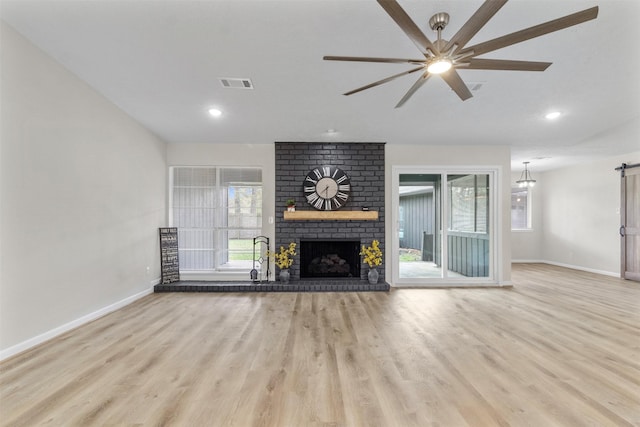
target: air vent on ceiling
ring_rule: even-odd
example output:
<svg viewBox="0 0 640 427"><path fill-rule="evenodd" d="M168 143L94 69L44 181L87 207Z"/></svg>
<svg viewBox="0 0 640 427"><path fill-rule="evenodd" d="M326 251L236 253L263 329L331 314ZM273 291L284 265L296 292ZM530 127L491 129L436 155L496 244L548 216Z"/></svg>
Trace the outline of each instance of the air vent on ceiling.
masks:
<svg viewBox="0 0 640 427"><path fill-rule="evenodd" d="M250 79L246 78L219 78L219 79L224 88L241 89L254 89L253 85Z"/></svg>

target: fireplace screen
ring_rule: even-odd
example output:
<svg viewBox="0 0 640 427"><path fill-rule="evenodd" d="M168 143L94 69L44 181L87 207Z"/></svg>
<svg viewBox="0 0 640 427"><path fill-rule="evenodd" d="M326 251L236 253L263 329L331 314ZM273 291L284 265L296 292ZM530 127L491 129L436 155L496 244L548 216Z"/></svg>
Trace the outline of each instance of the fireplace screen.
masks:
<svg viewBox="0 0 640 427"><path fill-rule="evenodd" d="M360 241L328 240L304 240L300 242L300 278L360 278Z"/></svg>

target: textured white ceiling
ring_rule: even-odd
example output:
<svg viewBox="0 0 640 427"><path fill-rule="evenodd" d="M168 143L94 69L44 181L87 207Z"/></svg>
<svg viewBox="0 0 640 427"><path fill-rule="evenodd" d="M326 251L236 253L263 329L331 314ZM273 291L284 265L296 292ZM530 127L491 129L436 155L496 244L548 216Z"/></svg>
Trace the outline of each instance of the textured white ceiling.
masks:
<svg viewBox="0 0 640 427"><path fill-rule="evenodd" d="M460 70L464 81L484 83L470 100L463 102L438 78L432 78L400 109L393 108L418 76L413 74L348 97L340 94L412 67L405 65L322 61L324 55L365 56L420 58L415 46L374 0L348 0L118 1L113 0L73 1L1 0L1 18L153 132L169 142L236 143L271 143L275 141L382 141L392 144L441 145L494 144L511 146L514 165L529 159L538 171L598 156L620 154L640 149L640 48L640 0L511 0L472 40L470 45L598 5L598 19L487 54L483 57L554 62L544 73ZM427 22L435 12L446 11L452 16L443 38L451 37L481 4L480 0L436 1L398 1L431 40L436 39ZM255 90L224 89L218 77L251 78ZM544 114L555 108L566 114L554 123L544 120ZM225 112L220 119L212 119L206 112L213 105Z"/></svg>

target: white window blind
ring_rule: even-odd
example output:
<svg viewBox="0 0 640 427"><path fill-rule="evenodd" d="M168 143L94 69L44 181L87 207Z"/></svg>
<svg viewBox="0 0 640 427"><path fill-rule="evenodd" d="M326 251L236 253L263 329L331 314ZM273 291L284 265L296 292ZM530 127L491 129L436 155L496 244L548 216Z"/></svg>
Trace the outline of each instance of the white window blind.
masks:
<svg viewBox="0 0 640 427"><path fill-rule="evenodd" d="M449 177L450 211L450 222L449 229L454 231L469 232L487 233L488 229L488 175L482 174L476 175L454 176Z"/></svg>
<svg viewBox="0 0 640 427"><path fill-rule="evenodd" d="M171 225L178 228L180 271L211 271L223 269L250 269L252 265L252 238L261 234L262 222L262 193L261 170L256 168L177 167L171 167L171 184L170 217Z"/></svg>

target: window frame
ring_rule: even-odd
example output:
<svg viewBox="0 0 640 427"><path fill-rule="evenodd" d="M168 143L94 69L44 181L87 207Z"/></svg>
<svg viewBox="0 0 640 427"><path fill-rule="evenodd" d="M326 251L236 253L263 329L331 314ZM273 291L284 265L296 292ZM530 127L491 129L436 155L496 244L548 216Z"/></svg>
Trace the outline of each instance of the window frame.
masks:
<svg viewBox="0 0 640 427"><path fill-rule="evenodd" d="M252 261L246 261L246 265L232 265L229 261L229 256L233 253L238 252L230 248L230 239L230 234L251 234L252 238L263 234L264 215L263 206L264 173L262 167L216 165L199 166L183 165L169 166L168 183L168 224L179 229L194 230L205 230L205 233L213 233L211 247L202 248L198 247L186 249L196 251L202 250L211 252L211 264L200 268L185 267L180 263L180 274L201 274L230 272L247 273L254 267ZM175 183L176 174L178 169L209 169L215 176L215 182L211 188L213 196L210 206L201 207L210 211L214 217L203 220L210 226L202 227L182 227L176 223L175 210L182 208L174 203L175 189L182 186ZM240 188L259 188L259 192L257 204L250 207L256 211L254 216L256 221L255 227L240 227L236 224L231 222L229 215L232 209L237 209L239 205L230 206L230 189L235 187ZM243 169L251 169L259 178L260 182L238 181L229 181L223 177L229 171L235 173ZM197 185L191 185L195 188L202 187Z"/></svg>
<svg viewBox="0 0 640 427"><path fill-rule="evenodd" d="M514 227L513 216L514 207L512 201L510 206L511 222L511 231L516 232L533 232L532 202L532 194L531 187L527 187L511 186L511 198L513 199L515 192L526 192L526 216L527 223L525 228L520 228Z"/></svg>

